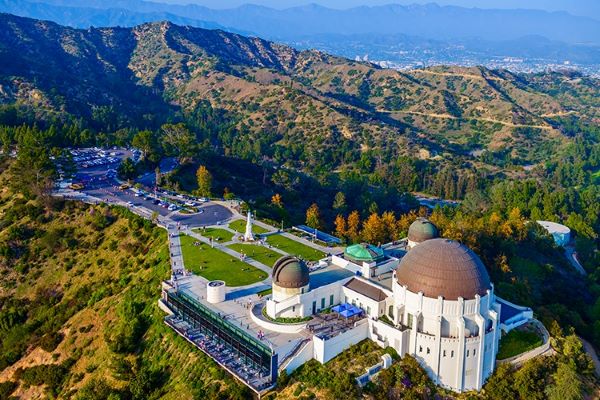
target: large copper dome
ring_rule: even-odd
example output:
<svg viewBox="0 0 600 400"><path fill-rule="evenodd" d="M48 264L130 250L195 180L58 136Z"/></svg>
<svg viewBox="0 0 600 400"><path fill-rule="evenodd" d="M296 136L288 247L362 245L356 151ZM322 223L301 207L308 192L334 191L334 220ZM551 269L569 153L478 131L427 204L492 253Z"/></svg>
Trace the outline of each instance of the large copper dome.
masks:
<svg viewBox="0 0 600 400"><path fill-rule="evenodd" d="M305 263L295 257L289 256L283 256L274 263L272 274L273 283L280 287L287 288L300 288L309 284L309 270Z"/></svg>
<svg viewBox="0 0 600 400"><path fill-rule="evenodd" d="M490 278L480 258L469 248L457 242L446 239L430 239L411 249L402 259L396 271L396 279L400 285L407 286L408 290L414 293L423 292L424 296L434 298L441 296L448 300L456 300L460 297L467 299L473 299L477 293L482 296L491 288Z"/></svg>

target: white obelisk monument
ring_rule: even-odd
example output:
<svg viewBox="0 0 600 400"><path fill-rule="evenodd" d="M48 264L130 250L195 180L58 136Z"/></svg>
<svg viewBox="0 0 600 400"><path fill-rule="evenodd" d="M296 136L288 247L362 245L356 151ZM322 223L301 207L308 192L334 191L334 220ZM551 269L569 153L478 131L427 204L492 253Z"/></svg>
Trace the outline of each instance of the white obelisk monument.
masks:
<svg viewBox="0 0 600 400"><path fill-rule="evenodd" d="M252 229L252 217L251 212L252 211L248 210L246 228L244 236L244 241L253 241L255 240L253 236Z"/></svg>

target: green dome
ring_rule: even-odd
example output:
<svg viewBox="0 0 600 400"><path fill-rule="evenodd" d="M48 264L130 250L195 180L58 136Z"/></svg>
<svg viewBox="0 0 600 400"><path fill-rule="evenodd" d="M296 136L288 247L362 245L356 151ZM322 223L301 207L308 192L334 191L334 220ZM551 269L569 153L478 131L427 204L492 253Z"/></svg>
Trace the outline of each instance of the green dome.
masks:
<svg viewBox="0 0 600 400"><path fill-rule="evenodd" d="M384 253L381 248L364 243L359 244L355 244L347 247L344 253L346 258L348 258L354 261L362 263L363 262L375 262L380 260L384 257Z"/></svg>
<svg viewBox="0 0 600 400"><path fill-rule="evenodd" d="M411 224L408 231L408 239L413 242L420 243L432 239L437 238L439 235L438 229L435 225L425 218L420 217Z"/></svg>

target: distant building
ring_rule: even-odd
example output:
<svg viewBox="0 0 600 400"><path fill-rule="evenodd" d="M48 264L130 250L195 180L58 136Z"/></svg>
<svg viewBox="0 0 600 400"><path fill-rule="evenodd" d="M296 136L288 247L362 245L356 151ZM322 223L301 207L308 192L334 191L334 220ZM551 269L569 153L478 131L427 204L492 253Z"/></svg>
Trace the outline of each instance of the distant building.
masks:
<svg viewBox="0 0 600 400"><path fill-rule="evenodd" d="M566 226L561 224L549 221L541 221L535 221L544 228L553 238L556 244L560 246L566 246L570 241L571 237L570 233L570 229Z"/></svg>

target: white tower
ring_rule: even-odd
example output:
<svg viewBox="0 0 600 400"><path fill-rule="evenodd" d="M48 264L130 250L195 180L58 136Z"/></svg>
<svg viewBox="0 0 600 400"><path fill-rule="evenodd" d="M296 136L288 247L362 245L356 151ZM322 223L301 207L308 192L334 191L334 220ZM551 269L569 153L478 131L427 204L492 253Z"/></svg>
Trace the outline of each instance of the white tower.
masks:
<svg viewBox="0 0 600 400"><path fill-rule="evenodd" d="M246 228L244 236L244 241L253 241L255 240L253 236L252 229L252 216L250 210L249 210L247 215L247 219Z"/></svg>

